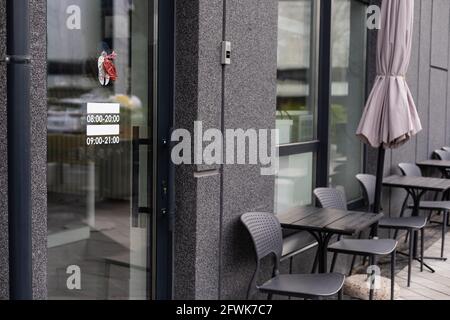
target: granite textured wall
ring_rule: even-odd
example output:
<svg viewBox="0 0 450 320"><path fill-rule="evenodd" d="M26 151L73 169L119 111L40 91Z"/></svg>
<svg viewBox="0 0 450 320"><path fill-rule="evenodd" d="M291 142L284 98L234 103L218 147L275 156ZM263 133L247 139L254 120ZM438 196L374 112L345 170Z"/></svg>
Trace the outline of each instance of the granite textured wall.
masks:
<svg viewBox="0 0 450 320"><path fill-rule="evenodd" d="M187 129L192 132L194 120L203 121L204 128L231 129L270 129L275 127L277 21L277 1L240 0L177 0L176 116L177 127ZM182 166L177 169L177 213L175 235L174 295L176 299L215 299L244 298L249 280L254 267L254 258L250 239L239 223L239 216L248 211L273 211L274 183L273 177L262 177L258 166L223 165L219 166ZM232 41L232 65L222 67L220 57L222 40Z"/></svg>
<svg viewBox="0 0 450 320"><path fill-rule="evenodd" d="M174 298L179 299L217 299L219 295L219 260L221 193L221 179L220 168L200 165L184 165L178 167L176 173L176 193L177 215L175 224L174 271ZM176 60L176 126L194 132L194 121L202 121L204 129L222 127L222 67L220 63L222 34L223 6L222 0L178 0L176 16L177 21L176 40L177 45Z"/></svg>
<svg viewBox="0 0 450 320"><path fill-rule="evenodd" d="M32 225L33 235L32 239L33 253L33 295L34 299L47 299L47 174L46 176L47 168L47 1L37 0L30 0L31 38L32 73L31 76L31 135L32 139L31 143L32 205Z"/></svg>
<svg viewBox="0 0 450 320"><path fill-rule="evenodd" d="M231 42L233 47L232 64L224 68L224 100L223 111L225 129L271 129L275 127L276 91L278 2L274 0L263 1L255 0L226 0L225 5L225 39ZM240 216L246 212L273 212L274 198L274 176L261 176L260 166L242 165L230 165L223 168L222 177L223 181L222 190L223 197L221 223L221 283L220 299L244 299L250 278L255 268L255 261L252 243L240 222Z"/></svg>
<svg viewBox="0 0 450 320"><path fill-rule="evenodd" d="M46 287L47 283L46 271L47 261L47 223L46 182L47 136L46 138L47 118L46 60L46 1L38 0L30 0L31 48L32 63L31 88L31 134L32 140L31 155L32 191L32 227L33 235L32 239L33 253L33 298L38 299L46 299L47 295ZM7 218L8 214L7 203L7 138L6 97L6 67L4 62L0 62L0 299L8 299L8 228ZM0 61L4 61L6 38L6 0L0 0Z"/></svg>

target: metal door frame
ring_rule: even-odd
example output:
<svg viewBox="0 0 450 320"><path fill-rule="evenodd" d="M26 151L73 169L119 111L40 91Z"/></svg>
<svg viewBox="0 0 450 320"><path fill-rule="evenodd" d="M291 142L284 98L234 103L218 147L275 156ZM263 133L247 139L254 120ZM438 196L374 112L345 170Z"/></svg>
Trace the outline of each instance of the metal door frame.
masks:
<svg viewBox="0 0 450 320"><path fill-rule="evenodd" d="M175 0L155 0L157 4L157 14L155 15L157 30L155 34L154 44L150 44L153 48L156 55L154 73L156 79L154 117L153 170L153 226L151 230L152 236L150 247L154 263L152 267L152 299L159 300L167 300L172 298L173 230L173 225L175 209L174 200L174 169L170 157L170 137L173 126L175 63Z"/></svg>

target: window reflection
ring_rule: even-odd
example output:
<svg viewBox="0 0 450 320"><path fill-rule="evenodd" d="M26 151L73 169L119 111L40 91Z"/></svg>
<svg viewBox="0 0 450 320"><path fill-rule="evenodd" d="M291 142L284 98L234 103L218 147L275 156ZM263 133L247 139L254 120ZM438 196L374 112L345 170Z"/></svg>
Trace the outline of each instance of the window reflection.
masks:
<svg viewBox="0 0 450 320"><path fill-rule="evenodd" d="M295 1L279 1L278 48L278 71L277 94L277 115L276 119L277 127L280 131L280 144L310 141L315 138L315 79L316 75L315 58L315 45L313 13L315 0L297 0Z"/></svg>
<svg viewBox="0 0 450 320"><path fill-rule="evenodd" d="M311 205L312 201L313 178L314 170L314 157L313 153L307 153L290 156L280 157L280 162L279 173L276 178L275 195L275 212L280 213L297 206L302 206Z"/></svg>
<svg viewBox="0 0 450 320"><path fill-rule="evenodd" d="M152 0L47 0L48 26L48 200L48 294L50 299L145 299L149 296L148 276L150 272L148 250L150 221L145 216L133 217L135 207L147 207L149 202L147 183L150 150L143 146L134 152L133 138L150 138L151 108L149 66L149 36ZM94 138L88 142L87 127L93 123L88 123L87 110L89 103L119 105L118 114L114 114L111 121L96 121L96 125L118 124L121 132L107 140ZM82 290L68 290L66 282L68 276L67 267L73 265L80 266ZM100 79L100 64L100 56L111 59L116 70L117 79ZM68 28L68 6L79 8L79 28ZM140 194L138 203L134 203L136 193ZM135 163L139 164L138 171L133 171Z"/></svg>
<svg viewBox="0 0 450 320"><path fill-rule="evenodd" d="M363 146L355 135L361 116L365 101L366 28L365 23L365 14L366 6L358 1L348 0L333 0L331 45L332 77L332 91L330 115L330 182L332 186L344 186L349 200L353 200L361 197L359 185L354 177L362 171L363 158L362 160Z"/></svg>

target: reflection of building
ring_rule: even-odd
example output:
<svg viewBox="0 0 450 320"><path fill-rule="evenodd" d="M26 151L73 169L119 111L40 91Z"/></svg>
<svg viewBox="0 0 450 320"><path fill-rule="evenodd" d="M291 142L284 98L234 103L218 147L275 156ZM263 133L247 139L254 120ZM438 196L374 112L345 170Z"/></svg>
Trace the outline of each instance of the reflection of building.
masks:
<svg viewBox="0 0 450 320"><path fill-rule="evenodd" d="M353 135L364 103L366 91L374 77L374 34L364 28L366 1L333 0L333 12L320 11L319 0L228 1L225 13L221 1L199 0L177 0L177 24L172 32L171 0L150 1L146 0L31 0L33 76L32 87L32 140L33 270L35 298L112 299L176 298L181 299L243 299L254 267L249 240L239 227L239 216L248 211L283 211L297 205L311 204L313 188L328 184L344 186L354 208L362 204L359 189L353 178L356 172L374 170L373 153L365 151ZM433 150L449 144L446 98L449 30L435 24L448 21L449 1L418 0L416 20L420 26L414 36L413 57L408 78L426 127L416 142L393 152L385 167L393 169L401 161L411 162L428 158ZM280 171L277 177L261 176L259 166L181 166L176 168L175 183L171 179L168 141L173 103L175 107L176 126L192 131L194 120L203 120L205 128L280 128ZM86 143L86 102L115 102L121 105L120 144L88 147ZM7 120L2 120L0 127L0 270L5 271L8 264L7 183ZM104 42L117 51L119 80L109 87L101 87L97 78L97 59ZM0 119L6 119L4 44L5 15L0 15ZM80 265L83 274L82 291L69 291L65 286L68 264ZM67 5L80 5L82 30L69 30L65 26ZM231 65L220 65L220 49L224 30L232 44ZM294 269L309 269L314 254L309 252L294 261ZM7 272L0 272L0 298L8 297L9 278ZM331 33L318 28L325 19L332 24ZM329 39L330 53L319 46L319 39ZM393 200L384 208L401 206ZM341 259L339 271L348 270ZM4 10L5 1L0 2L0 13ZM330 71L323 68L331 61ZM330 84L319 79L331 78ZM140 103L130 103L136 96ZM46 8L48 17L41 17Z"/></svg>

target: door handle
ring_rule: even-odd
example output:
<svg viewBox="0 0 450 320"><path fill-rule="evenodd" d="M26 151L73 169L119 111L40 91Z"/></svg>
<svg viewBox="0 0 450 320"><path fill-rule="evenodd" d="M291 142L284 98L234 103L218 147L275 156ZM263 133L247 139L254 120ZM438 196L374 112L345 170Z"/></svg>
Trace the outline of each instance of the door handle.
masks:
<svg viewBox="0 0 450 320"><path fill-rule="evenodd" d="M140 184L139 186L140 160L140 146L145 145L150 146L150 139L140 139L140 129L138 126L134 126L132 134L132 193L131 197L132 207L132 226L137 228L139 225L139 216L142 214L151 214L152 212L151 207L139 207L139 192Z"/></svg>

